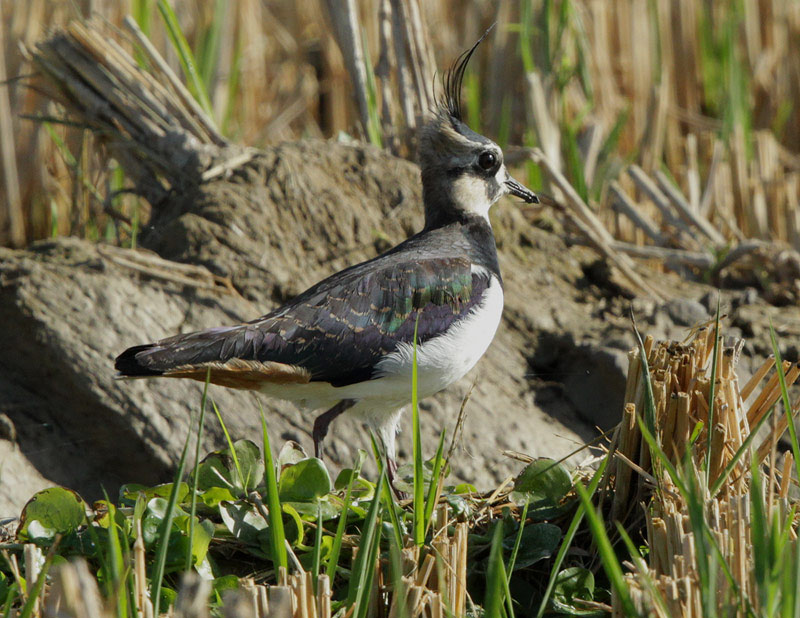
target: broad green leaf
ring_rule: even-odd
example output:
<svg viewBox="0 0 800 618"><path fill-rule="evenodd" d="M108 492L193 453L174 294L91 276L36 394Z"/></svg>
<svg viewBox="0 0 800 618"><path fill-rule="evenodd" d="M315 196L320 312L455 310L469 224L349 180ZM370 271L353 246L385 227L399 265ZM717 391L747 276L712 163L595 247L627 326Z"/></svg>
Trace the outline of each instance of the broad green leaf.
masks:
<svg viewBox="0 0 800 618"><path fill-rule="evenodd" d="M511 498L519 505L524 504L527 499L529 503L528 515L535 519L545 519L554 517L560 514L565 509L564 500L572 488L572 482L569 474L563 465L547 458L541 458L529 464L515 480L514 490L511 494Z"/></svg>
<svg viewBox="0 0 800 618"><path fill-rule="evenodd" d="M166 586L162 586L160 590L160 607L169 607L174 604L177 599L177 592L174 590Z"/></svg>
<svg viewBox="0 0 800 618"><path fill-rule="evenodd" d="M234 537L247 544L254 545L259 545L259 532L267 528L267 522L255 510L252 506L246 503L236 503L222 502L219 511L225 525Z"/></svg>
<svg viewBox="0 0 800 618"><path fill-rule="evenodd" d="M323 521L328 521L337 518L341 512L341 507L338 503L334 504L327 500L320 500L317 502L286 502L302 516L308 518L312 521L316 521L318 514L318 503Z"/></svg>
<svg viewBox="0 0 800 618"><path fill-rule="evenodd" d="M469 501L460 496L451 494L445 496L446 501L453 511L453 516L461 519L467 517L471 511L471 507Z"/></svg>
<svg viewBox="0 0 800 618"><path fill-rule="evenodd" d="M209 507L217 507L222 501L234 502L235 498L229 489L221 487L211 487L199 495L202 502Z"/></svg>
<svg viewBox="0 0 800 618"><path fill-rule="evenodd" d="M515 570L529 566L541 560L549 557L555 552L562 537L561 529L557 526L547 523L527 524L522 533L516 561L514 565ZM516 539L516 535L512 535L503 540L504 548L508 550L513 549Z"/></svg>
<svg viewBox="0 0 800 618"><path fill-rule="evenodd" d="M86 520L86 505L80 496L74 491L59 487L53 487L38 492L30 499L23 509L17 534L20 541L43 540L52 540L56 534L68 534L76 531Z"/></svg>
<svg viewBox="0 0 800 618"><path fill-rule="evenodd" d="M308 458L308 454L304 450L301 445L296 442L289 440L281 448L278 454L277 461L277 467L279 472L283 470L286 466L290 466Z"/></svg>
<svg viewBox="0 0 800 618"><path fill-rule="evenodd" d="M558 573L554 587L552 601L555 609L568 615L583 616L599 615L597 610L590 610L580 603L575 603L576 599L588 601L593 600L594 590L594 576L590 570L580 567L571 567L563 570Z"/></svg>
<svg viewBox="0 0 800 618"><path fill-rule="evenodd" d="M195 517L195 522L192 546L191 551L193 559L193 564L198 564L205 560L210 543L214 535L214 526L212 522L208 520L200 520ZM190 520L189 516L175 517L175 523L184 535L182 539L184 543L188 544L189 538L188 534Z"/></svg>
<svg viewBox="0 0 800 618"><path fill-rule="evenodd" d="M359 475L355 480L351 488L351 503L360 500L371 500L374 495L375 488L375 484ZM353 477L353 469L348 468L341 471L334 482L334 490L344 492L348 487ZM366 455L365 451L359 449L359 453Z"/></svg>
<svg viewBox="0 0 800 618"><path fill-rule="evenodd" d="M213 452L206 457L198 468L198 489L204 491L213 488L227 489L236 493L249 493L260 483L263 477L263 463L260 458L259 448L251 440L240 440L234 443L234 447L244 483L243 487L230 452L228 448Z"/></svg>
<svg viewBox="0 0 800 618"><path fill-rule="evenodd" d="M12 583L9 578L4 572L0 572L0 606L4 606L6 602L7 597L11 588Z"/></svg>
<svg viewBox="0 0 800 618"><path fill-rule="evenodd" d="M163 519L166 514L168 506L168 502L166 498L157 497L148 501L145 516L149 515L158 519ZM174 516L176 517L185 515L189 515L184 510L176 506L174 510Z"/></svg>
<svg viewBox="0 0 800 618"><path fill-rule="evenodd" d="M211 583L213 591L219 595L228 590L237 590L239 587L239 579L236 575L230 574L231 575L226 575L215 578Z"/></svg>
<svg viewBox="0 0 800 618"><path fill-rule="evenodd" d="M174 483L167 483L149 487L141 484L129 483L121 487L119 493L120 499L132 502L136 502L138 495L144 495L147 500L158 497L164 498L168 498ZM182 502L188 495L189 491L189 487L187 483L182 482L179 487L177 498L178 503Z"/></svg>
<svg viewBox="0 0 800 618"><path fill-rule="evenodd" d="M281 502L313 502L331 492L331 481L327 469L321 460L314 458L308 458L284 469L281 473L279 483L279 495Z"/></svg>
<svg viewBox="0 0 800 618"><path fill-rule="evenodd" d="M148 501L142 521L142 533L145 544L149 545L155 542L159 537L159 529L166 514L168 506L168 499L157 497ZM174 510L174 518L189 515L177 505Z"/></svg>

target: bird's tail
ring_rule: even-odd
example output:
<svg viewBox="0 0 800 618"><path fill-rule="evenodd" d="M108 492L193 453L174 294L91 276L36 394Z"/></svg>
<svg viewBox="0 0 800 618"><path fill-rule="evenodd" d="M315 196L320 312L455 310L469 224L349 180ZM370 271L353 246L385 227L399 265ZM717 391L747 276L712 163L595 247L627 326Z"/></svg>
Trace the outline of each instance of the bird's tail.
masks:
<svg viewBox="0 0 800 618"><path fill-rule="evenodd" d="M304 384L310 382L311 373L302 366L281 362L268 352L272 334L248 324L231 327L220 327L172 337L158 342L131 347L117 357L115 363L119 378L153 377L158 376L199 380L234 388L259 390L267 383L280 384Z"/></svg>
<svg viewBox="0 0 800 618"><path fill-rule="evenodd" d="M146 355L145 353L154 349L158 344L149 344L139 345L128 348L115 358L115 368L118 372L117 377L147 377L163 375L163 370L151 368L137 358L139 354Z"/></svg>
<svg viewBox="0 0 800 618"><path fill-rule="evenodd" d="M236 355L241 356L244 351L241 339L242 327L219 327L171 337L157 342L134 346L127 349L115 359L115 368L118 372L118 377L150 377L168 374L181 367L201 365L210 362L222 362Z"/></svg>

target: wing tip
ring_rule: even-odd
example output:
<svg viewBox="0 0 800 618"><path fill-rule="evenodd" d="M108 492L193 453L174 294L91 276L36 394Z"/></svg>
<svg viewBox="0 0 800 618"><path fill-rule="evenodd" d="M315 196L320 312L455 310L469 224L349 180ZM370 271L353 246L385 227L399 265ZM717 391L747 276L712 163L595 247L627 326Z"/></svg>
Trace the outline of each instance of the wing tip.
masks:
<svg viewBox="0 0 800 618"><path fill-rule="evenodd" d="M163 371L153 369L148 367L141 363L137 357L140 353L155 348L154 344L145 344L128 348L115 358L115 368L118 372L115 376L116 379L139 377L161 376Z"/></svg>

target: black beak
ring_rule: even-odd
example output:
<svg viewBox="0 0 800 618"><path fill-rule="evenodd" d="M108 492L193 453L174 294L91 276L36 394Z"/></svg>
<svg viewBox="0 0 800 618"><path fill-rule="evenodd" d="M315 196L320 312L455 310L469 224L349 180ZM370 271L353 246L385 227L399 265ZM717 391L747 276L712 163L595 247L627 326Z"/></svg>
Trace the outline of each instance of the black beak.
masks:
<svg viewBox="0 0 800 618"><path fill-rule="evenodd" d="M509 176L505 183L510 194L522 198L527 203L539 203L539 199L536 194L511 177Z"/></svg>

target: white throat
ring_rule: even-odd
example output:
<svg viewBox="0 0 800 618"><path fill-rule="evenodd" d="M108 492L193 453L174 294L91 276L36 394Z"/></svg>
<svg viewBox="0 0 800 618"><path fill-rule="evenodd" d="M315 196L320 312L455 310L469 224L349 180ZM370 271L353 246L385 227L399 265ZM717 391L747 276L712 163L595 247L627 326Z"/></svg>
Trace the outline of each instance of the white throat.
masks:
<svg viewBox="0 0 800 618"><path fill-rule="evenodd" d="M494 203L505 191L496 195L493 200L489 198L490 194L488 182L491 182L477 176L465 174L456 179L453 184L452 195L454 201L459 208L469 213L479 215L489 222L489 210ZM504 166L501 166L493 179L499 187L504 188L507 174Z"/></svg>

